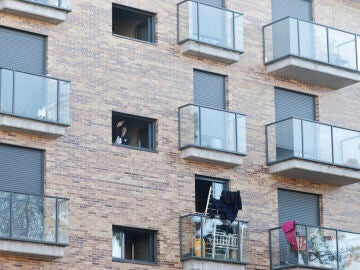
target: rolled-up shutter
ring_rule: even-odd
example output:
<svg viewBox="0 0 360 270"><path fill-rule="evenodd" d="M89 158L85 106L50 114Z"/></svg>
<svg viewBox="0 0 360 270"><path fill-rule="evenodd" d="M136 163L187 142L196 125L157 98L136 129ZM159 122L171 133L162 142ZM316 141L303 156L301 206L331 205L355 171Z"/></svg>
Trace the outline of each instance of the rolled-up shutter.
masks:
<svg viewBox="0 0 360 270"><path fill-rule="evenodd" d="M308 21L312 21L312 0L272 0L272 21L276 21L283 18L288 16Z"/></svg>
<svg viewBox="0 0 360 270"><path fill-rule="evenodd" d="M46 61L45 52L45 37L38 35L23 32L0 27L0 68L15 69L13 70L29 73L43 75L45 74L45 65Z"/></svg>
<svg viewBox="0 0 360 270"><path fill-rule="evenodd" d="M216 109L225 110L225 78L224 76L196 70L194 72L194 102L196 105L214 108Z"/></svg>
<svg viewBox="0 0 360 270"><path fill-rule="evenodd" d="M224 0L199 0L200 3L202 3L218 7L224 7Z"/></svg>
<svg viewBox="0 0 360 270"><path fill-rule="evenodd" d="M43 183L44 151L32 149L0 144L0 188L1 190L35 194L43 194Z"/></svg>
<svg viewBox="0 0 360 270"><path fill-rule="evenodd" d="M298 192L286 190L279 189L278 192L279 221L280 226L285 222L291 220L295 220L299 223L312 226L320 226L319 200L319 195Z"/></svg>
<svg viewBox="0 0 360 270"><path fill-rule="evenodd" d="M286 118L293 117L302 118L307 120L316 121L315 108L315 100L314 96L284 90L280 89L275 89L275 105L276 121L280 121Z"/></svg>

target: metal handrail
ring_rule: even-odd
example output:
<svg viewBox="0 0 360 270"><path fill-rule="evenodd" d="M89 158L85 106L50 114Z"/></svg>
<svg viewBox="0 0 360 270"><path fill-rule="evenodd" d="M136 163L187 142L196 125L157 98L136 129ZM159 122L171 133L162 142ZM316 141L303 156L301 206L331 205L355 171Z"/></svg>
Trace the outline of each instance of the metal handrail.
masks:
<svg viewBox="0 0 360 270"><path fill-rule="evenodd" d="M328 26L310 21L308 21L289 16L277 20L263 26L264 50L266 46L265 33L266 28L284 20L291 19L296 20L298 26L297 29L298 49L298 53L296 54L291 53L265 62L265 54L264 57L264 63L270 63L277 60L281 59L285 57L293 55L299 57L308 59L319 62L325 63L330 65L344 68L355 71L360 71L360 63L358 62L358 58L360 53L357 47L358 38L360 38L360 35L347 31ZM300 49L300 39L299 22L303 22L322 27L326 29L327 53L327 61L322 61L318 59L301 56ZM329 29L344 33L349 34L354 36L354 40L355 46L354 45L355 59L355 68L348 67L331 63L329 56L330 51L329 50Z"/></svg>
<svg viewBox="0 0 360 270"><path fill-rule="evenodd" d="M354 166L347 166L347 165L335 162L334 151L334 145L335 145L334 141L333 132L334 128L337 129L344 130L352 132L357 132L359 135L352 138L360 137L360 133L360 131L347 128L340 127L328 124L324 124L319 122L300 118L294 117L289 117L272 123L265 126L266 134L266 146L267 164L271 164L293 158L299 158L312 161L335 165L349 168L359 170L359 168ZM300 133L301 137L301 153L302 153L301 157L293 155L293 156L278 160L278 159L273 161L269 161L269 147L268 130L270 127L290 120L299 120L301 125L301 129ZM306 122L311 123L317 125L326 126L330 128L331 154L331 162L326 160L316 159L309 158L304 156L304 136L303 123ZM293 133L290 134L293 135Z"/></svg>
<svg viewBox="0 0 360 270"><path fill-rule="evenodd" d="M72 11L71 8L62 7L62 0L57 0L58 5L54 5L38 2L33 1L35 0L23 0L21 1L28 2L38 5L45 6L53 8L60 10L62 10L68 13Z"/></svg>
<svg viewBox="0 0 360 270"><path fill-rule="evenodd" d="M243 53L243 50L236 49L235 40L235 16L242 16L245 14L238 12L233 11L225 8L215 6L208 4L202 3L198 1L189 0L185 0L177 4L177 15L178 27L177 31L178 43L182 43L189 40L195 40L195 41L207 44L226 49L231 50L237 52ZM228 12L232 14L232 27L231 31L232 41L232 46L229 46L215 45L211 43L201 41L200 38L200 28L199 30L200 23L199 8L200 4L202 6L206 6L210 7L214 9L221 10L225 12ZM186 2L191 2L196 4L196 9L197 17L196 15L197 35L197 39L188 37L184 39L180 40L179 38L180 34L179 35L180 30L179 19L179 9L181 5L182 4Z"/></svg>
<svg viewBox="0 0 360 270"><path fill-rule="evenodd" d="M69 198L50 196L40 194L36 194L10 191L0 190L0 195L4 193L8 194L8 198L0 197L0 201L9 201L9 215L8 220L9 225L8 232L9 230L8 236L1 234L0 237L2 239L14 240L19 241L34 242L50 244L63 245L68 245L68 241L64 242L59 242L59 203L68 202ZM13 204L17 202L25 202L25 201L20 199L14 200L13 198L18 195L25 196L29 198L26 201L27 203L31 199L30 197L34 197L43 201L43 203L38 207L44 207L44 200L47 198L54 199L53 203L55 204L55 240L46 240L43 235L42 238L20 237L14 236L13 227L13 217L17 211L13 209ZM45 218L44 213L41 217L42 220L40 220L43 225ZM6 217L4 217L2 222L6 221ZM27 221L26 226L29 226ZM42 232L45 231L43 227ZM26 214L29 216L29 213Z"/></svg>

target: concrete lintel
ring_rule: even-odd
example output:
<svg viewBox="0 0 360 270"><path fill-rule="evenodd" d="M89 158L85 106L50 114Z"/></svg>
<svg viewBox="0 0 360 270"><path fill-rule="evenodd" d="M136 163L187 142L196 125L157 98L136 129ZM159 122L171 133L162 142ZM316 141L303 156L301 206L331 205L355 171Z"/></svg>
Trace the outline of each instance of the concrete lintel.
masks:
<svg viewBox="0 0 360 270"><path fill-rule="evenodd" d="M318 182L328 184L339 186L343 186L360 182L360 170L351 169L343 167L332 165L323 164L306 160L292 159L269 165L269 173L275 174L291 178L309 180L314 182Z"/></svg>
<svg viewBox="0 0 360 270"><path fill-rule="evenodd" d="M181 53L193 56L209 59L215 61L221 62L227 64L232 64L240 60L240 53L229 50L222 48L193 41L187 41L181 44L180 45L180 51Z"/></svg>
<svg viewBox="0 0 360 270"><path fill-rule="evenodd" d="M33 134L50 137L57 137L65 135L66 127L61 125L45 122L38 121L30 119L22 118L14 116L6 115L0 115L0 129L7 130L11 130L18 131L26 133Z"/></svg>
<svg viewBox="0 0 360 270"><path fill-rule="evenodd" d="M46 22L53 24L58 24L66 20L66 15L68 11L49 6L43 5L37 3L33 3L29 1L15 0L0 0L0 11L18 16L29 18Z"/></svg>
<svg viewBox="0 0 360 270"><path fill-rule="evenodd" d="M33 258L46 259L50 260L63 257L64 253L65 246L60 246L48 244L38 243L32 242L28 242L9 240L0 239L0 253L24 256Z"/></svg>
<svg viewBox="0 0 360 270"><path fill-rule="evenodd" d="M273 74L288 78L294 79L308 83L312 84L316 84L325 86L331 89L339 89L360 82L360 71L354 71L343 68L320 63L315 61L290 56L284 59L271 63L266 66L267 73Z"/></svg>
<svg viewBox="0 0 360 270"><path fill-rule="evenodd" d="M243 265L232 263L220 262L212 261L200 260L193 259L189 260L185 260L183 263L183 269L186 270L245 270L245 266Z"/></svg>
<svg viewBox="0 0 360 270"><path fill-rule="evenodd" d="M218 150L199 148L193 147L189 147L182 150L182 158L186 160L190 160L208 163L226 166L231 167L235 167L240 165L243 164L243 156L238 155L233 153L223 152L220 150L216 151Z"/></svg>

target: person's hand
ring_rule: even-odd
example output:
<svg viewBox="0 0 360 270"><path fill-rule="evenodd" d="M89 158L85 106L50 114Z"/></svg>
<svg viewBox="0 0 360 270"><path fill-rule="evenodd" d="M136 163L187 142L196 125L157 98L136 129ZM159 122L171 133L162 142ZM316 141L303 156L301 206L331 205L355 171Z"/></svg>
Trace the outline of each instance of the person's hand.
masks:
<svg viewBox="0 0 360 270"><path fill-rule="evenodd" d="M117 127L121 127L123 125L124 121L120 121L119 123L118 121Z"/></svg>

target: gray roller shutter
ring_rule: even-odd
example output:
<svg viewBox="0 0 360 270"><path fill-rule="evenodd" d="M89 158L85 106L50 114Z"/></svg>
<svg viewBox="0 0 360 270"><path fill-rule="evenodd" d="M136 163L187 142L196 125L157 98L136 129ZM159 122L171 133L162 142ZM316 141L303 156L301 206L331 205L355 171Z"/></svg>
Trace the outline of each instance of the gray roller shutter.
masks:
<svg viewBox="0 0 360 270"><path fill-rule="evenodd" d="M46 61L45 52L45 37L37 35L22 32L0 27L0 67L4 68L13 69L19 71L36 74L43 75L45 74L45 65Z"/></svg>
<svg viewBox="0 0 360 270"><path fill-rule="evenodd" d="M275 21L289 16L292 17L308 21L312 21L312 0L272 0L272 20Z"/></svg>
<svg viewBox="0 0 360 270"><path fill-rule="evenodd" d="M225 77L221 75L218 75L210 73L194 70L194 102L196 105L225 110Z"/></svg>
<svg viewBox="0 0 360 270"><path fill-rule="evenodd" d="M31 149L0 144L0 190L19 192L22 193L43 194L43 183L44 151Z"/></svg>
<svg viewBox="0 0 360 270"><path fill-rule="evenodd" d="M296 220L297 223L314 226L320 226L320 222L319 217L320 217L319 208L319 196L317 195L311 194L292 191L279 189L278 194L279 224L280 226L285 222L291 220Z"/></svg>
<svg viewBox="0 0 360 270"><path fill-rule="evenodd" d="M315 107L315 100L314 96L307 95L290 91L275 88L275 110L276 122L286 118L293 117L301 118L314 121L316 120Z"/></svg>
<svg viewBox="0 0 360 270"><path fill-rule="evenodd" d="M224 7L224 0L199 0L200 3L202 3L218 7Z"/></svg>

